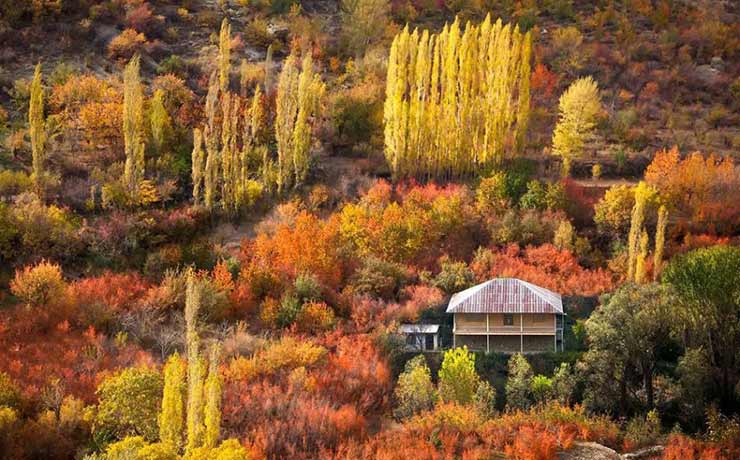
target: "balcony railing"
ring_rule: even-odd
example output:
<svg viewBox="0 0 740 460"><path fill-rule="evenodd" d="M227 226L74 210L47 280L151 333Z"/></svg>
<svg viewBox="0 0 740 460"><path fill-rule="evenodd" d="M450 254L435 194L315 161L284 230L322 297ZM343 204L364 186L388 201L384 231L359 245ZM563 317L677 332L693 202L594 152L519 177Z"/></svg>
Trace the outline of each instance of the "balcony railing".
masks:
<svg viewBox="0 0 740 460"><path fill-rule="evenodd" d="M485 334L508 335L532 334L543 335L555 335L556 331L554 325L544 326L525 326L521 329L520 326L492 326L486 327L486 325L464 325L458 324L455 328L454 332L458 334Z"/></svg>

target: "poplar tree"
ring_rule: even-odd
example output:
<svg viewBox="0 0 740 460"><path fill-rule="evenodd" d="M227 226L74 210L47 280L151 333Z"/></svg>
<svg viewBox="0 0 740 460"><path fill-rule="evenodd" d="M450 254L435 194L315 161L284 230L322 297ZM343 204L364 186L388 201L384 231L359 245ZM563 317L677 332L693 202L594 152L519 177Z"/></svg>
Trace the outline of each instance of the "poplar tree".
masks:
<svg viewBox="0 0 740 460"><path fill-rule="evenodd" d="M224 18L221 25L219 40L219 52L218 56L219 76L220 88L222 92L226 92L228 90L230 77L230 62L231 40L231 27L227 18Z"/></svg>
<svg viewBox="0 0 740 460"><path fill-rule="evenodd" d="M204 178L205 156L203 149L203 137L201 131L196 127L193 132L193 149L191 157L191 161L192 165L191 169L191 173L193 185L193 200L195 205L201 205Z"/></svg>
<svg viewBox="0 0 740 460"><path fill-rule="evenodd" d="M630 230L628 237L628 265L627 280L635 280L636 269L638 254L640 247L640 239L642 234L643 228L645 210L648 200L653 192L646 183L641 181L635 189L635 203L633 207L631 219Z"/></svg>
<svg viewBox="0 0 740 460"><path fill-rule="evenodd" d="M273 84L273 46L271 43L268 47L264 64L265 77L264 82L264 90L266 94L270 94Z"/></svg>
<svg viewBox="0 0 740 460"><path fill-rule="evenodd" d="M164 386L161 411L159 419L159 429L160 441L170 445L177 451L182 447L182 443L183 425L185 413L184 401L185 385L185 376L186 372L185 363L178 353L174 353L168 360L164 368Z"/></svg>
<svg viewBox="0 0 740 460"><path fill-rule="evenodd" d="M190 452L196 448L202 446L204 435L203 415L204 416L203 397L205 366L200 353L200 340L197 328L197 319L202 302L203 288L201 283L191 269L187 274L185 310L187 359L188 363L187 422L187 433L186 452Z"/></svg>
<svg viewBox="0 0 740 460"><path fill-rule="evenodd" d="M161 89L157 89L154 94L151 101L150 116L150 121L152 137L157 153L161 154L163 150L165 139L169 131L172 127L171 119L164 105L164 91Z"/></svg>
<svg viewBox="0 0 740 460"><path fill-rule="evenodd" d="M483 166L499 163L507 150L523 141L529 118L529 89L531 46L531 33L522 34L517 26L505 25L500 20L492 23L489 15L479 26L468 23L462 31L458 18L451 24L446 24L439 34L416 30L410 32L408 26L394 38L389 54L384 112L386 158L395 177L406 176L445 177L471 174Z"/></svg>
<svg viewBox="0 0 740 460"><path fill-rule="evenodd" d="M654 271L653 276L654 280L657 280L662 266L665 241L665 235L667 224L668 213L665 205L661 205L658 211L658 215L655 238L654 260L653 269Z"/></svg>
<svg viewBox="0 0 740 460"><path fill-rule="evenodd" d="M305 180L308 170L311 139L311 120L317 113L325 88L318 75L313 71L313 62L309 53L303 58L300 72L297 66L297 57L292 53L286 61L278 81L276 104L275 134L278 150L278 164L277 187L279 193L291 185L296 185Z"/></svg>
<svg viewBox="0 0 740 460"><path fill-rule="evenodd" d="M124 136L125 162L123 182L132 201L136 201L140 184L144 177L144 154L145 146L143 102L143 93L140 81L140 60L138 55L132 58L124 70L123 131Z"/></svg>
<svg viewBox="0 0 740 460"><path fill-rule="evenodd" d="M41 198L43 195L43 184L45 153L46 132L45 131L44 108L41 65L40 62L35 68L34 77L30 89L30 99L28 116L32 155L32 174L34 185L37 193Z"/></svg>
<svg viewBox="0 0 740 460"><path fill-rule="evenodd" d="M640 238L639 247L639 251L637 257L635 269L635 283L641 284L645 281L646 269L646 263L648 255L648 251L649 239L647 231L643 230Z"/></svg>
<svg viewBox="0 0 740 460"><path fill-rule="evenodd" d="M205 433L204 446L208 448L214 448L218 442L220 435L221 411L221 401L222 385L219 367L219 360L220 348L218 344L215 344L211 347L208 376L205 385Z"/></svg>
<svg viewBox="0 0 740 460"><path fill-rule="evenodd" d="M589 76L577 80L564 92L559 101L559 119L553 135L553 154L560 156L563 162L563 176L569 176L572 160L582 155L585 144L592 135L596 123L596 119L601 109L601 101L597 83Z"/></svg>

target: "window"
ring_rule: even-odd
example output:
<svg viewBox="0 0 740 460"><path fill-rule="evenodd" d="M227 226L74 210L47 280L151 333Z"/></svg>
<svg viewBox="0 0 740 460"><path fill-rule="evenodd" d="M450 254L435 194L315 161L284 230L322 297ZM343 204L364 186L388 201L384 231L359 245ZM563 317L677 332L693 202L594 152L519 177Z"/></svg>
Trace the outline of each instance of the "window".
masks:
<svg viewBox="0 0 740 460"><path fill-rule="evenodd" d="M503 322L504 326L512 326L514 325L514 321L513 314L504 314L503 318Z"/></svg>

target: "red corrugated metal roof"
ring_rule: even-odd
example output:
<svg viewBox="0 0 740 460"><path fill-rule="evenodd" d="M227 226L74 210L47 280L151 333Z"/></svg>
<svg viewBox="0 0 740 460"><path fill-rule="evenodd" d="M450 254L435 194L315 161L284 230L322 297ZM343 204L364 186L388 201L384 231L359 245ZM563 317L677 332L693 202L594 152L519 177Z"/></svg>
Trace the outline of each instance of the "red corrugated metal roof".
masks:
<svg viewBox="0 0 740 460"><path fill-rule="evenodd" d="M451 298L446 311L450 313L563 313L562 300L560 295L546 289L515 278L497 278L475 286L455 294Z"/></svg>

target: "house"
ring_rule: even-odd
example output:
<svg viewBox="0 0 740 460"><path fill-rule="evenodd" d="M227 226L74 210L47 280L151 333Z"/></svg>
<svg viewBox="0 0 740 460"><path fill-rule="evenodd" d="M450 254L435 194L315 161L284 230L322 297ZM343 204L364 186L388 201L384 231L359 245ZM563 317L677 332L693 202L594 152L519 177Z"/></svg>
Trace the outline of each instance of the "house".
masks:
<svg viewBox="0 0 740 460"><path fill-rule="evenodd" d="M551 351L563 351L563 319L564 315L561 296L549 290L515 278L496 278L454 294L450 300L446 312L453 314L453 346L466 346L470 349L491 352L518 352L527 353Z"/></svg>
<svg viewBox="0 0 740 460"><path fill-rule="evenodd" d="M439 344L439 325L433 324L402 324L399 328L399 334L405 337L406 347L408 351L437 351Z"/></svg>

